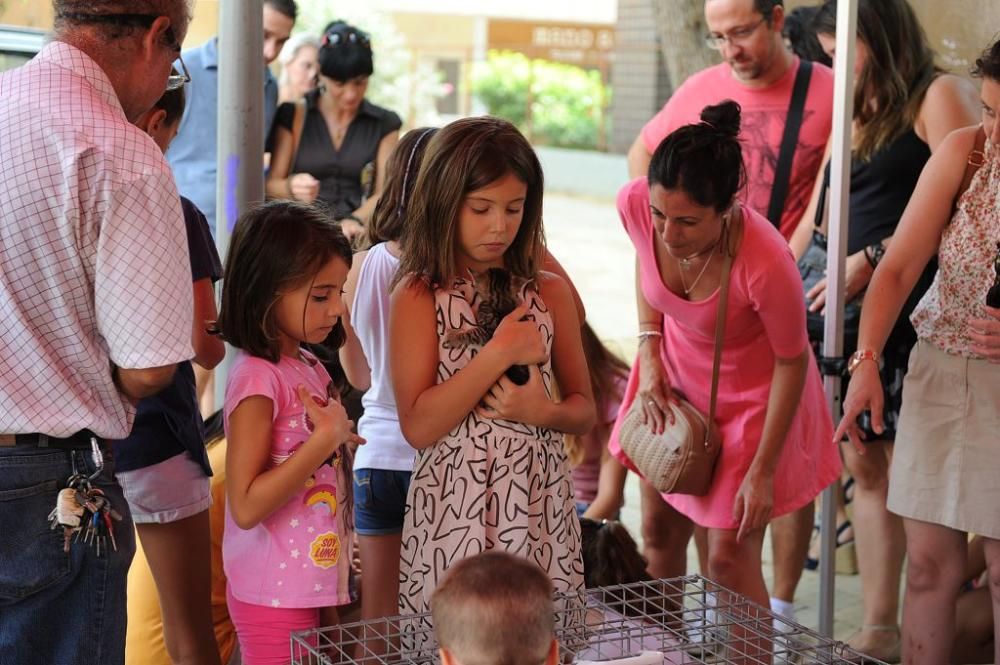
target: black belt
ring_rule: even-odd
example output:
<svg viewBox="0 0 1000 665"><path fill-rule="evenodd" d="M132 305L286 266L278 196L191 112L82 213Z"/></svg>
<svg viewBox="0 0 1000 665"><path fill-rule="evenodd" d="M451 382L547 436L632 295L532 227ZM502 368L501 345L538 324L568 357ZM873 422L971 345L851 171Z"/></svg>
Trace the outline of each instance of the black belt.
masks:
<svg viewBox="0 0 1000 665"><path fill-rule="evenodd" d="M91 438L96 438L99 443L103 440L88 430L82 430L64 438L60 438L38 433L16 434L0 434L0 447L7 447L20 446L66 450L91 450Z"/></svg>

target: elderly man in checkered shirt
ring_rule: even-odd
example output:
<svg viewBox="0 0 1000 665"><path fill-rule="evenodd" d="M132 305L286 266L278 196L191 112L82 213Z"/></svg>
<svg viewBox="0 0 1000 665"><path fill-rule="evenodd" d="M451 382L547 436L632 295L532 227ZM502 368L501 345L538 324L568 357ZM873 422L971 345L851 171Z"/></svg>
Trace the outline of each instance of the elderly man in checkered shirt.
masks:
<svg viewBox="0 0 1000 665"><path fill-rule="evenodd" d="M169 77L191 17L188 0L55 0L55 38L29 64L0 76L0 573L0 663L122 663L124 658L126 573L135 549L132 525L105 446L107 440L124 438L131 429L135 402L168 384L177 363L191 357L192 296L185 229L177 191L168 166L152 139L129 123L152 106L168 85L184 85L184 76ZM117 522L96 510L97 538L66 540L60 523L50 529L48 517L57 503L57 492L69 484L91 498L100 490L123 519ZM69 480L75 473L93 477L89 482Z"/></svg>

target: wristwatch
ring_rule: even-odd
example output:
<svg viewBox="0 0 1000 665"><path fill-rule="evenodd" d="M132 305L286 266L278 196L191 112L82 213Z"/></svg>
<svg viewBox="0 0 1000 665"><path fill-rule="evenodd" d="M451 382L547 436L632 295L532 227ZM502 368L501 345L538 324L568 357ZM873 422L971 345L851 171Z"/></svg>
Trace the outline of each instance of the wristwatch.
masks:
<svg viewBox="0 0 1000 665"><path fill-rule="evenodd" d="M853 353L849 359L847 366L847 371L849 375L852 375L859 365L866 360L874 361L877 365L879 361L879 357L878 353L870 349L859 349Z"/></svg>

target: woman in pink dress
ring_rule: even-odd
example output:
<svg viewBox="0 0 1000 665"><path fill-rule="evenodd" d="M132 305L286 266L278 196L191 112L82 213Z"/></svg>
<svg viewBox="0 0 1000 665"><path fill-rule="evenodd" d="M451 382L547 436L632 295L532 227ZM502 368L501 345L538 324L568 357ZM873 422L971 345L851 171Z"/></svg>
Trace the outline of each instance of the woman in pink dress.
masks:
<svg viewBox="0 0 1000 665"><path fill-rule="evenodd" d="M609 447L627 466L634 467L620 449L617 430L632 400L641 400L644 420L656 430L664 429L667 403L680 391L700 411L708 413L715 332L724 247L734 254L715 420L723 440L710 492L703 496L663 494L665 504L650 508L663 517L661 536L689 539L693 522L708 529L708 577L766 607L769 601L761 566L762 537L769 520L805 506L839 476L841 465L837 449L831 442L832 425L817 368L807 340L799 274L785 240L764 217L737 202L736 196L745 179L739 142L740 106L731 100L703 110L700 123L679 128L662 142L652 158L648 179L634 180L618 194L619 214L637 251L637 292L640 338L639 353Z"/></svg>

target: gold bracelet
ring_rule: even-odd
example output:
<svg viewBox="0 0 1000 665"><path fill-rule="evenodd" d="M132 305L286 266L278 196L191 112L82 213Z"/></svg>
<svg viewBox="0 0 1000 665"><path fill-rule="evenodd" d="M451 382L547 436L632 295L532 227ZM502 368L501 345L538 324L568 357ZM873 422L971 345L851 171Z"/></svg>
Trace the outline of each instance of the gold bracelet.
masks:
<svg viewBox="0 0 1000 665"><path fill-rule="evenodd" d="M858 349L850 358L847 365L847 372L849 376L853 374L856 369L865 361L869 360L875 362L877 367L879 363L879 355L876 351L869 349Z"/></svg>

